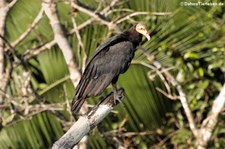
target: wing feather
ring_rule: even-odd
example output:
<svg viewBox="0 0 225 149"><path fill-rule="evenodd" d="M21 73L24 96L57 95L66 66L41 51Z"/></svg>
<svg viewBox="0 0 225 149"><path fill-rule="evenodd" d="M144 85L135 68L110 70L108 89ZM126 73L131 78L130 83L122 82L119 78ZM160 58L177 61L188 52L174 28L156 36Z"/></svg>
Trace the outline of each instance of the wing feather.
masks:
<svg viewBox="0 0 225 149"><path fill-rule="evenodd" d="M115 77L119 76L120 73L124 73L127 69L129 66L129 64L134 55L135 49L132 43L128 41L124 41L118 40L120 41L119 43L115 43L115 37L114 37L104 44L96 49L96 51L92 58L89 61L87 65L80 81L77 87L76 95L75 96L72 103L72 112L77 113L81 107L85 100L87 98L91 96L96 96L100 95L111 82Z"/></svg>

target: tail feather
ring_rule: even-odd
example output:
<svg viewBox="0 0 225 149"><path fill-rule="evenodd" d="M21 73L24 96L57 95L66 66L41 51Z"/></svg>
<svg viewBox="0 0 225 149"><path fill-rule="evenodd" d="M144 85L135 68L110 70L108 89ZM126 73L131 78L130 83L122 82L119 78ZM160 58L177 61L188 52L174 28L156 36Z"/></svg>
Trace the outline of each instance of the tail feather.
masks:
<svg viewBox="0 0 225 149"><path fill-rule="evenodd" d="M98 79L88 79L82 78L77 87L77 90L72 102L71 110L73 114L77 114L87 98L91 96L99 96L105 89L110 83L113 77L110 75L102 74L104 75L99 76Z"/></svg>
<svg viewBox="0 0 225 149"><path fill-rule="evenodd" d="M76 99L76 96L75 96L72 102L71 110L73 114L78 114L78 113L80 110L85 101L85 98Z"/></svg>

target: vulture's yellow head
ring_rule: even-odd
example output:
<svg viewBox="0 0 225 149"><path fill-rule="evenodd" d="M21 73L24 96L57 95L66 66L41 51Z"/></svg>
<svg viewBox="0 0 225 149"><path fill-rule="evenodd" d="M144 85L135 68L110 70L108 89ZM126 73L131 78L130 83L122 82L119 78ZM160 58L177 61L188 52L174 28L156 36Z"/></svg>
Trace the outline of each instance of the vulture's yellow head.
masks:
<svg viewBox="0 0 225 149"><path fill-rule="evenodd" d="M143 35L149 40L150 40L150 36L145 25L143 23L139 23L137 24L136 25L136 31Z"/></svg>

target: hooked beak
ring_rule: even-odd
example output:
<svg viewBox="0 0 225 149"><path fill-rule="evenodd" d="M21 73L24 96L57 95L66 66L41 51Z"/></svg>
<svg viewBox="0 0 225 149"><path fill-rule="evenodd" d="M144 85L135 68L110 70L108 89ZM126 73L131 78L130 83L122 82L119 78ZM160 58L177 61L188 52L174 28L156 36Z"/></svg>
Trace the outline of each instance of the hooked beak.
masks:
<svg viewBox="0 0 225 149"><path fill-rule="evenodd" d="M148 39L146 40L150 40L150 36L148 32L146 30L146 33L143 35Z"/></svg>

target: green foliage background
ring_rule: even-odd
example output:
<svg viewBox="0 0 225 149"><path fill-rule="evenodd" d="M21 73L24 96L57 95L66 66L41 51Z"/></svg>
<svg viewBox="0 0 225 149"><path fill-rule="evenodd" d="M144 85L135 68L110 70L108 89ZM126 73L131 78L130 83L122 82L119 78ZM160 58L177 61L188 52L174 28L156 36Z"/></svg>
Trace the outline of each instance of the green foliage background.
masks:
<svg viewBox="0 0 225 149"><path fill-rule="evenodd" d="M224 63L225 47L225 6L219 6L180 6L180 0L133 0L127 1L121 0L114 10L108 17L112 20L122 17L130 13L130 11L137 12L151 12L147 15L138 15L133 17L118 24L124 31L132 25L133 20L143 22L147 25L151 33L151 40L147 42L140 43L165 66L170 69L184 88L189 100L192 111L198 124L206 117L211 107L212 102L218 94L219 90L224 82L225 62ZM155 72L151 64L141 52L137 50L133 63L128 71L120 77L119 84L125 89L126 93L125 106L120 105L115 109L116 113L112 113L95 129L90 134L90 148L114 148L118 146L114 136L121 142L125 144L130 148L177 148L194 148L194 139L189 129L186 117L179 101L172 101L156 90L156 86L166 91L163 81L157 75L152 81L148 78L148 71ZM60 137L71 124L71 116L66 109L66 104L63 110L55 112L48 110L43 112L39 112L29 117L24 117L17 113L13 113L8 109L4 109L4 125L0 132L0 148L4 149L9 148L50 148L55 141ZM64 59L59 47L55 45L50 49L46 50L37 56L26 61L25 66L32 75L32 86L37 93L41 97L45 99L45 103L58 103L65 104L66 98L71 101L74 94L75 90L68 76L68 70ZM6 27L6 38L9 42L13 42L27 29L34 19L41 8L41 2L38 0L18 0L17 4L11 9L7 18ZM54 35L49 24L48 18L45 15L32 32L27 36L25 40L15 47L15 55L21 58L27 50L52 40ZM92 54L96 47L115 32L110 33L107 27L97 22L86 27L80 31L82 40L88 57ZM18 65L13 71L7 91L17 102L24 102L19 91L21 85L17 76L21 76L23 72L22 66ZM62 1L57 1L57 6L61 17L61 21L68 33L73 28L72 21L71 7ZM224 115L221 115L219 122L209 146L211 148L225 148L224 129ZM84 53L81 53L81 59L79 59L78 42L75 34L67 36L73 48L77 64L82 65L82 57ZM109 5L110 1L94 1L82 0L83 3L97 8L101 4L102 8ZM78 25L90 18L90 17L79 11L75 18ZM32 97L28 100L29 104L37 104L41 101ZM97 103L100 99L90 99L88 103L92 104ZM126 132L135 132L134 135L126 136ZM163 12L163 15L155 15L154 12ZM148 64L151 68L142 65L142 63ZM108 133L113 130L117 131L117 133ZM106 92L111 92L110 86ZM214 0L218 3L222 1ZM172 89L173 93L177 92Z"/></svg>

